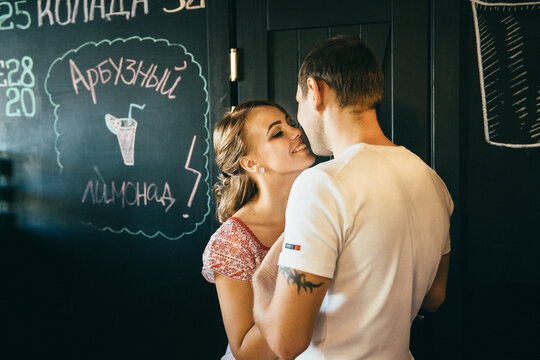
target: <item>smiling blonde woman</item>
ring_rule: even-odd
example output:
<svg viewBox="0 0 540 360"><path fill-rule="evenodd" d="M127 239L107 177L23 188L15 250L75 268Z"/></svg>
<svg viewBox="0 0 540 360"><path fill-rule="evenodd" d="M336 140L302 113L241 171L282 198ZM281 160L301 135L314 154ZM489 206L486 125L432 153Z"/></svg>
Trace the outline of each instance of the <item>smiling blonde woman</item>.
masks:
<svg viewBox="0 0 540 360"><path fill-rule="evenodd" d="M226 354L222 359L275 359L276 357L255 325L253 317L253 303L252 276L269 250L284 230L286 205L291 186L299 174L313 164L315 159L304 142L304 135L280 105L267 101L255 100L240 104L217 123L214 132L214 145L217 164L221 172L214 189L218 204L217 213L221 226L211 238L204 252L202 273L206 280L216 284L223 320L232 354Z"/></svg>

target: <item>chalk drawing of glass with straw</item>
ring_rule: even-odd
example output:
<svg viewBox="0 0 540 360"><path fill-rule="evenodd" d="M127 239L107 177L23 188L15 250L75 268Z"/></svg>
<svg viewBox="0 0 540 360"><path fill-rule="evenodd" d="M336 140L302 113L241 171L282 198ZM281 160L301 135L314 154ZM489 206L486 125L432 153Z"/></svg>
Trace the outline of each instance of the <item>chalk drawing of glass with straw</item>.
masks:
<svg viewBox="0 0 540 360"><path fill-rule="evenodd" d="M137 121L132 118L132 108L135 107L142 110L145 108L145 104L141 105L134 104L130 104L128 118L117 118L110 114L105 114L105 122L107 127L113 134L117 135L117 137L125 166L134 166L134 151L135 137L137 125Z"/></svg>

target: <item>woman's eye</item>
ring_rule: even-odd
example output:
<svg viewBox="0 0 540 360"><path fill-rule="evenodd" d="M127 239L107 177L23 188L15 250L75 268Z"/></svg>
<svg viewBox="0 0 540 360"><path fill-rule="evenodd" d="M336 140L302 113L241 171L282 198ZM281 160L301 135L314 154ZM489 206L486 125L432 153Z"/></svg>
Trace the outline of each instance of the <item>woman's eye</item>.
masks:
<svg viewBox="0 0 540 360"><path fill-rule="evenodd" d="M276 138L281 136L283 133L283 131L280 131L278 132L272 136L272 138Z"/></svg>

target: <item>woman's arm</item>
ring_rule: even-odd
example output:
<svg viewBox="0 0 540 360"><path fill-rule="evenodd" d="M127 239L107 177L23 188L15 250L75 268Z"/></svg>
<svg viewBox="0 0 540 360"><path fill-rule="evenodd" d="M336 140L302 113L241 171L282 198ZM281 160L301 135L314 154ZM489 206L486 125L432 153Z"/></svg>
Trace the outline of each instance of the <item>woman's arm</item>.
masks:
<svg viewBox="0 0 540 360"><path fill-rule="evenodd" d="M253 317L253 292L251 283L232 279L215 272L215 282L224 324L231 349L236 360L250 359L264 360L268 359L273 360L277 358L275 354L271 351L266 341L255 325Z"/></svg>

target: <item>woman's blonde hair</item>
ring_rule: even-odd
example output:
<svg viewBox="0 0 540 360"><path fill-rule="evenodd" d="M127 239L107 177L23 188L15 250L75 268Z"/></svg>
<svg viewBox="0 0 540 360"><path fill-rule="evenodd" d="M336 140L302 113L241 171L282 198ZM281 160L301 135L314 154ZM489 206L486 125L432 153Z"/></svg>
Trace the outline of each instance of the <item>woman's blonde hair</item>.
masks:
<svg viewBox="0 0 540 360"><path fill-rule="evenodd" d="M250 149L247 139L246 122L251 111L256 108L262 106L271 106L277 108L285 114L286 119L289 119L287 112L279 105L273 102L264 100L252 100L237 105L232 111L228 113L216 124L213 134L213 140L216 159L216 163L222 173L218 175L218 180L214 186L214 192L217 202L217 214L219 222L224 222L257 194L257 187L255 183L244 169L240 166L240 160L243 156L247 155Z"/></svg>

